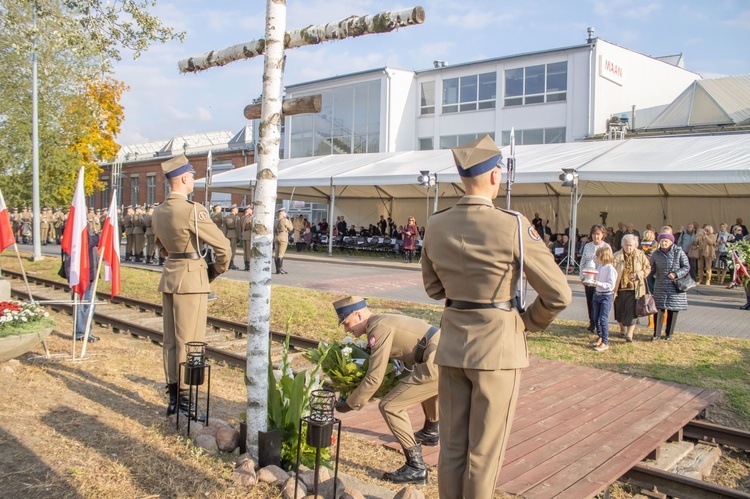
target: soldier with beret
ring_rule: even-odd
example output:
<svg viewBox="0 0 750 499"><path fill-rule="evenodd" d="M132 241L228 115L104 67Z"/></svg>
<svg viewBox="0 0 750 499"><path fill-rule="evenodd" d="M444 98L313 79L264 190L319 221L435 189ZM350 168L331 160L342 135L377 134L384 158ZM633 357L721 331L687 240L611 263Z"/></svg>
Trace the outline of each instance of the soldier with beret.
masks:
<svg viewBox="0 0 750 499"><path fill-rule="evenodd" d="M178 370L180 363L186 361L186 342L203 341L206 331L207 307L207 297L210 291L208 265L199 252L205 242L214 248L216 256L215 270L220 274L226 271L229 261L230 247L228 241L210 219L208 211L201 205L188 200L187 196L193 191L195 173L186 156L181 155L162 163L162 169L171 189L168 198L155 209L152 218L152 226L156 241L166 259L158 289L162 293L163 307L163 328L164 332L163 351L164 367L169 396L167 416L174 414L178 411L189 412L187 385L178 386Z"/></svg>
<svg viewBox="0 0 750 499"><path fill-rule="evenodd" d="M101 230L101 224L99 218L96 214L93 207L89 207L87 217L87 221L89 226L92 230L94 234L98 234Z"/></svg>
<svg viewBox="0 0 750 499"><path fill-rule="evenodd" d="M145 263L150 264L155 257L155 237L152 226L152 217L154 209L154 205L148 205L146 212L141 218L142 225L144 230L145 242Z"/></svg>
<svg viewBox="0 0 750 499"><path fill-rule="evenodd" d="M213 208L213 212L211 215L211 219L220 230L224 233L224 227L223 223L224 217L222 213L222 209L220 205L214 205Z"/></svg>
<svg viewBox="0 0 750 499"><path fill-rule="evenodd" d="M133 227L133 223L134 212L133 207L129 205L126 207L125 214L123 218L123 227L125 228L126 246L126 256L124 260L127 261L133 260L135 257L134 246Z"/></svg>
<svg viewBox="0 0 750 499"><path fill-rule="evenodd" d="M240 228L240 238L243 242L244 271L250 271L252 236L252 219L254 210L252 206L248 205L245 209L245 213L241 219Z"/></svg>
<svg viewBox="0 0 750 499"><path fill-rule="evenodd" d="M274 258L276 269L276 274L288 274L283 268L283 259L288 246L289 232L293 230L293 225L286 217L286 212L284 207L277 210L277 217L274 223Z"/></svg>
<svg viewBox="0 0 750 499"><path fill-rule="evenodd" d="M372 314L363 298L356 296L350 296L333 303L341 326L355 337L366 335L367 344L371 349L367 373L358 387L345 399L341 399L336 405L336 410L343 413L363 408L382 384L390 359L401 361L411 372L380 400L379 408L389 428L404 450L406 464L394 472L384 473L383 478L395 483L406 483L427 484L428 475L422 454L422 444L435 447L438 442L438 370L434 360L440 337L439 329L419 319L393 314ZM407 410L415 404L421 404L425 417L424 427L414 434Z"/></svg>
<svg viewBox="0 0 750 499"><path fill-rule="evenodd" d="M422 273L426 293L435 300L446 300L441 326L441 340L434 360L439 366L439 411L443 429L438 470L440 498L463 498L482 499L492 497L507 445L519 391L521 368L528 366L526 332L543 331L571 301L571 291L566 279L539 235L526 218L517 213L496 208L493 203L501 185L500 152L489 135L452 150L466 194L453 207L434 214L429 220L422 249ZM516 297L517 285L522 272L539 296L526 310Z"/></svg>
<svg viewBox="0 0 750 499"><path fill-rule="evenodd" d="M51 215L49 212L49 208L45 207L42 210L40 218L40 236L42 245L47 245L49 240L51 223Z"/></svg>
<svg viewBox="0 0 750 499"><path fill-rule="evenodd" d="M232 252L229 267L230 270L238 270L234 262L234 258L236 254L237 245L239 237L239 227L240 225L237 205L230 206L230 213L225 216L223 222L225 228L224 235L230 242Z"/></svg>

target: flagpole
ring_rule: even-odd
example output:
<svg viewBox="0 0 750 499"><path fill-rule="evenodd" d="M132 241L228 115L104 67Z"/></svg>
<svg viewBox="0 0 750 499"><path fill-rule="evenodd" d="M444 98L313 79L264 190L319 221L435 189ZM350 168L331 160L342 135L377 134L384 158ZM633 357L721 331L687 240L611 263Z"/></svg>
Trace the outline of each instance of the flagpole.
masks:
<svg viewBox="0 0 750 499"><path fill-rule="evenodd" d="M75 360L76 356L76 324L77 320L78 298L78 294L73 291L74 298L73 303L74 301L73 320L73 331L72 354L72 360Z"/></svg>
<svg viewBox="0 0 750 499"><path fill-rule="evenodd" d="M92 285L93 287L91 296L90 306L88 311L84 333L83 344L81 355L82 360L85 356L94 310L94 304L96 300L96 291L103 259L103 247L99 256L99 261L98 263L94 281Z"/></svg>
<svg viewBox="0 0 750 499"><path fill-rule="evenodd" d="M16 242L14 242L14 247L16 255L18 259L23 279L26 286L29 298L32 303L34 303L34 301L30 287L27 278L20 254Z"/></svg>

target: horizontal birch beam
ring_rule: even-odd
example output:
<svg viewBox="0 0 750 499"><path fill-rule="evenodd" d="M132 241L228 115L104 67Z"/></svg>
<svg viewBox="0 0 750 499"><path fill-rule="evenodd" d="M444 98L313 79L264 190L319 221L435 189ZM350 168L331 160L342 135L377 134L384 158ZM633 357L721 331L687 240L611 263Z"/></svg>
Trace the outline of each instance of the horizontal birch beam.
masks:
<svg viewBox="0 0 750 499"><path fill-rule="evenodd" d="M390 32L398 28L423 23L425 18L425 13L422 6L395 11L386 11L375 15L353 16L343 20L320 25L312 25L306 28L285 33L284 42L285 49L318 44L325 42L369 34ZM183 73L198 72L214 67L219 67L238 60L253 58L263 54L265 50L265 40L261 39L228 47L220 50L212 51L193 57L183 59L178 62L179 71Z"/></svg>
<svg viewBox="0 0 750 499"><path fill-rule="evenodd" d="M289 99L282 100L282 115L288 116L311 113L315 114L320 112L322 108L322 94L317 94L313 95ZM244 116L249 120L259 119L261 116L261 103L247 105L244 109Z"/></svg>

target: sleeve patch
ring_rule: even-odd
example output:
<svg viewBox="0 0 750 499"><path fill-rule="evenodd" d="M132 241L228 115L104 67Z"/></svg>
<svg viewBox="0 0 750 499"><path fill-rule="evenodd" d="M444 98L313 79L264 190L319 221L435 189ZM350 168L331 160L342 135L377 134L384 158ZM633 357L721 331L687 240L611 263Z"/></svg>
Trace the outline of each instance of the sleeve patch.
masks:
<svg viewBox="0 0 750 499"><path fill-rule="evenodd" d="M540 235L538 233L533 225L530 225L528 229L528 233L531 238L536 241L540 241L541 239Z"/></svg>
<svg viewBox="0 0 750 499"><path fill-rule="evenodd" d="M375 346L377 342L377 340L375 336L371 336L368 343L371 348Z"/></svg>
<svg viewBox="0 0 750 499"><path fill-rule="evenodd" d="M198 212L198 220L202 222L208 220L208 212L204 210L202 210Z"/></svg>

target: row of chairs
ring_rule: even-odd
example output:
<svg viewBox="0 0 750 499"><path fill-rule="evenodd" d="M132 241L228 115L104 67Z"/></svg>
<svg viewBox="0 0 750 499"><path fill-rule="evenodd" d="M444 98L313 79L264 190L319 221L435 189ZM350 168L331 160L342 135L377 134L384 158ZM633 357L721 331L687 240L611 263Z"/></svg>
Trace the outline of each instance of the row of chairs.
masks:
<svg viewBox="0 0 750 499"><path fill-rule="evenodd" d="M367 253L372 254L379 254L387 256L398 257L402 254L402 241L395 238L385 237L333 236L333 247L334 251L349 255L354 255ZM327 235L322 235L314 240L311 248L306 248L314 251L327 251L329 239ZM421 249L421 240L417 242L418 247L417 250ZM289 245L295 245L291 241Z"/></svg>

